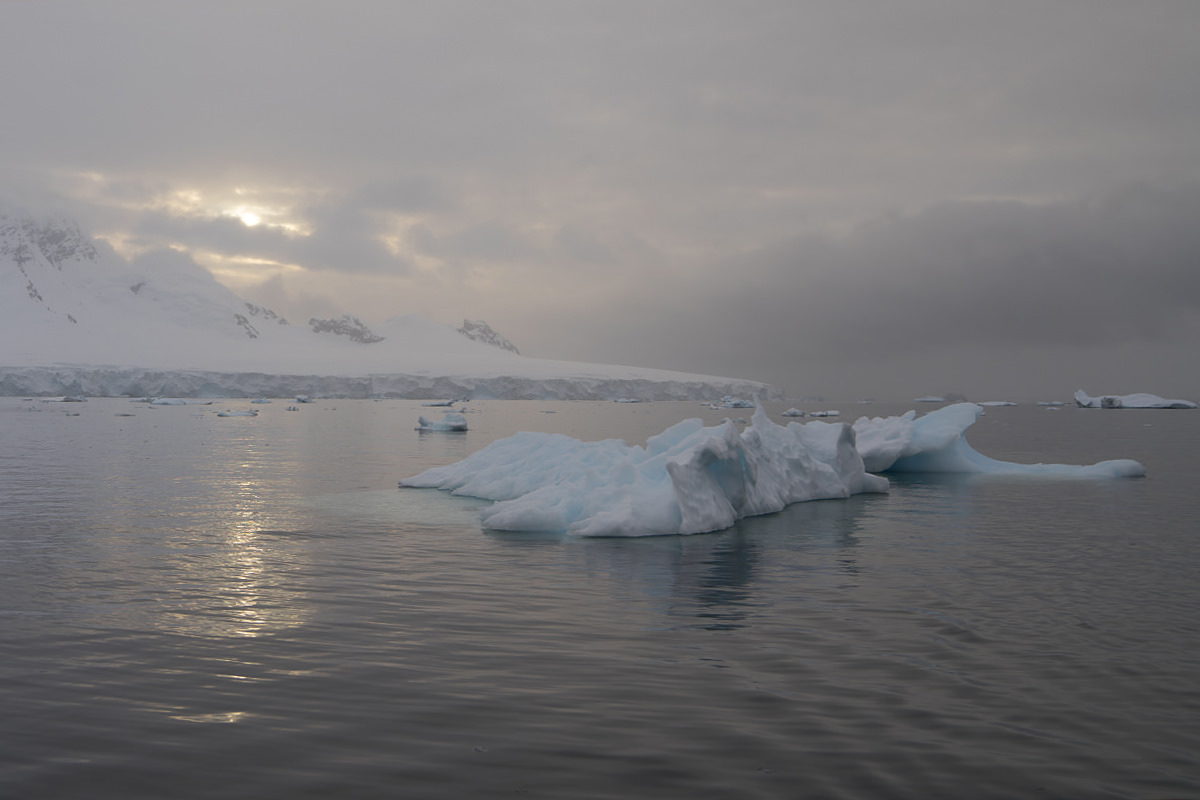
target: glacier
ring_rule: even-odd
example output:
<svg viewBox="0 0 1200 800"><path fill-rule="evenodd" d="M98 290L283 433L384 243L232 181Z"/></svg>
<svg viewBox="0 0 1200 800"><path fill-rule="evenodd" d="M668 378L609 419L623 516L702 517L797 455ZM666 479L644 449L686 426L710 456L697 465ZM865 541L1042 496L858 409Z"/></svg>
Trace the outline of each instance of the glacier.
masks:
<svg viewBox="0 0 1200 800"><path fill-rule="evenodd" d="M552 532L581 536L641 536L706 533L726 529L742 518L779 511L793 503L889 491L888 479L874 472L970 473L1047 478L1123 478L1144 476L1142 464L1125 458L1086 466L1006 463L980 454L968 445L964 434L984 410L980 405L964 403L948 406L917 419L914 411L895 418L861 418L854 424L820 422L775 424L759 404L749 425L742 431L729 419L719 426L705 427L699 418L682 421L648 440L645 448L612 439L589 443L560 434L524 432L497 441L454 464L433 468L399 482L400 488L434 488L496 502L481 513L483 526L489 530Z"/></svg>
<svg viewBox="0 0 1200 800"><path fill-rule="evenodd" d="M643 400L703 400L726 395L754 395L780 399L781 391L760 382L647 368L539 359L521 355L515 345L481 320L465 320L460 329L413 314L396 316L377 326L350 315L296 325L272 310L244 300L187 257L171 252L153 253L131 263L64 216L36 217L0 206L0 395L176 396L181 397L289 397L297 394L345 398L610 399L628 397Z"/></svg>

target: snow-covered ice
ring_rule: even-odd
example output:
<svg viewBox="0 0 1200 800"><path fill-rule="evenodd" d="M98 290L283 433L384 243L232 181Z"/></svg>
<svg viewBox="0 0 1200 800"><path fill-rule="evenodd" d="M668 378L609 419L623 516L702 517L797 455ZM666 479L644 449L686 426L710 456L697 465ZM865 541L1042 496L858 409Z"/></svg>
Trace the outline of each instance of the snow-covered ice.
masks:
<svg viewBox="0 0 1200 800"><path fill-rule="evenodd" d="M584 536L633 536L700 533L725 529L744 517L779 511L791 503L888 490L886 479L866 473L854 445L854 434L849 425L821 423L778 425L759 407L749 427L740 432L732 421L708 428L698 419L686 420L649 439L644 448L617 440L585 442L559 434L525 432L497 441L457 463L427 471L399 482L402 487L442 488L460 494L498 501L482 513L485 528L500 530L559 531Z"/></svg>
<svg viewBox="0 0 1200 800"><path fill-rule="evenodd" d="M982 473L1001 475L1028 475L1052 478L1115 478L1144 476L1145 468L1139 462L1127 459L1111 460L1091 465L1025 464L996 460L975 451L966 440L965 433L984 411L980 404L960 403L941 408L919 418L911 411L899 417L873 418L862 417L854 423L858 450L869 472Z"/></svg>
<svg viewBox="0 0 1200 800"><path fill-rule="evenodd" d="M522 356L513 344L480 320L465 320L461 329L408 313L372 326L351 315L294 325L270 309L240 298L199 265L178 254L164 253L129 262L103 241L91 238L67 218L38 218L0 204L0 396L87 394L91 396L324 397L490 398L519 399L601 399L684 400L737 394L781 397L779 390L757 382L639 367L559 361Z"/></svg>
<svg viewBox="0 0 1200 800"><path fill-rule="evenodd" d="M1157 395L1146 393L1137 393L1125 395L1106 395L1095 397L1088 396L1083 390L1078 390L1074 396L1077 406L1085 408L1110 408L1182 409L1191 408L1197 408L1197 403L1185 400L1164 398Z"/></svg>

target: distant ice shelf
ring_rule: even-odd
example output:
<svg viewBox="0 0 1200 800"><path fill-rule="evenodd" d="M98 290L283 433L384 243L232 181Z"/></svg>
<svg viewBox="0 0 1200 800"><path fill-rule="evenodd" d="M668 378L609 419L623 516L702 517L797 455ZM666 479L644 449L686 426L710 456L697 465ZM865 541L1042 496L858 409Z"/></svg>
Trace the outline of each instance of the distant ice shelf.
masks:
<svg viewBox="0 0 1200 800"><path fill-rule="evenodd" d="M509 375L476 377L468 376L416 374L370 374L359 376L149 369L130 367L63 365L59 366L0 367L0 396L76 396L205 398L226 397L250 398L299 396L360 399L379 398L436 399L441 398L568 400L609 400L631 396L651 400L700 400L734 394L779 398L779 391L758 382L684 375L623 378L562 372L548 377Z"/></svg>

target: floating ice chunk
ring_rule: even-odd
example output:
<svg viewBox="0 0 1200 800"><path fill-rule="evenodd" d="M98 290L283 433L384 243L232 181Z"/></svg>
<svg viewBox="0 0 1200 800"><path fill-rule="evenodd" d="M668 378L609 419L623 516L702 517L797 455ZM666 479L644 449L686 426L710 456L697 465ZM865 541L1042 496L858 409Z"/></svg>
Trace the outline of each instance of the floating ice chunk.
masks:
<svg viewBox="0 0 1200 800"><path fill-rule="evenodd" d="M211 405L213 401L209 400L202 400L190 398L166 397L152 397L147 400L152 405L163 405L167 406L188 405Z"/></svg>
<svg viewBox="0 0 1200 800"><path fill-rule="evenodd" d="M581 536L631 536L702 533L727 528L743 517L779 511L790 503L887 490L887 480L866 473L854 445L854 433L849 425L821 423L778 425L759 407L744 432L730 421L706 428L699 419L685 420L650 438L644 448L615 440L584 442L559 434L525 432L497 441L456 464L435 468L399 482L402 487L438 488L498 502L483 512L484 526L496 530L562 531Z"/></svg>
<svg viewBox="0 0 1200 800"><path fill-rule="evenodd" d="M1019 404L1014 401L984 401L977 404L986 407L997 407L1016 406Z"/></svg>
<svg viewBox="0 0 1200 800"><path fill-rule="evenodd" d="M441 420L430 420L423 416L419 416L417 430L428 431L454 431L459 432L468 430L468 425L464 416L458 413L452 412L445 412Z"/></svg>
<svg viewBox="0 0 1200 800"><path fill-rule="evenodd" d="M821 418L828 417L835 417L840 415L839 410L824 410L822 411L816 411L810 412L809 416Z"/></svg>
<svg viewBox="0 0 1200 800"><path fill-rule="evenodd" d="M854 425L859 451L868 472L980 473L1003 475L1028 475L1058 478L1116 478L1145 476L1145 468L1139 462L1127 459L1106 461L1091 465L1023 464L996 460L975 451L966 440L965 432L984 411L979 404L959 403L934 411L918 419L913 410L900 417L869 419L862 416Z"/></svg>
<svg viewBox="0 0 1200 800"><path fill-rule="evenodd" d="M1092 397L1080 390L1075 393L1074 398L1077 406L1085 408L1141 408L1174 409L1197 408L1197 403L1191 401L1175 399L1167 399L1150 393L1138 393L1126 395L1107 395L1096 397Z"/></svg>
<svg viewBox="0 0 1200 800"><path fill-rule="evenodd" d="M803 417L806 413L803 411L792 407L780 414L785 417L797 417L795 418Z"/></svg>

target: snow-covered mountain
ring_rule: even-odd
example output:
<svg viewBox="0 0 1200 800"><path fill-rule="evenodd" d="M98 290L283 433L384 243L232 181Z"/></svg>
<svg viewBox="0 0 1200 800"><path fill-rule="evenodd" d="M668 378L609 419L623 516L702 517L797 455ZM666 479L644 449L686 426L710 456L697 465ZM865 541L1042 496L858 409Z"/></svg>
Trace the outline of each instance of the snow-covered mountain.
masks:
<svg viewBox="0 0 1200 800"><path fill-rule="evenodd" d="M607 399L626 396L647 399L715 398L726 394L778 396L778 391L759 383L661 370L527 358L485 322L468 320L458 329L414 315L400 316L373 328L352 315L293 324L272 310L243 300L185 255L167 251L131 263L63 216L36 217L0 207L0 394L182 395L287 396L299 393L337 396L456 397Z"/></svg>

